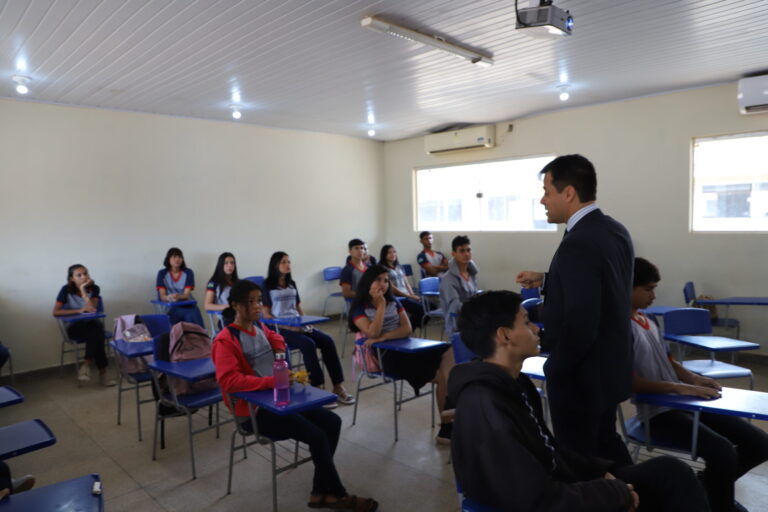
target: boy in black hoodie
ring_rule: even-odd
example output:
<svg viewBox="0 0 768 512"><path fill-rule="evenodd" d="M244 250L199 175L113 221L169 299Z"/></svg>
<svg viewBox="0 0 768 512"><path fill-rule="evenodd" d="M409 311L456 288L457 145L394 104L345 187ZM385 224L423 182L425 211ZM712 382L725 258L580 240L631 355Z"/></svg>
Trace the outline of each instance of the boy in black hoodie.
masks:
<svg viewBox="0 0 768 512"><path fill-rule="evenodd" d="M530 379L520 372L524 359L538 354L538 329L528 319L519 295L512 292L498 291L476 295L463 305L458 322L463 341L481 360L455 366L450 375L448 387L449 398L456 406L452 443L452 453L456 477L465 495L477 502L503 511L526 512L610 512L643 510L657 512L703 512L709 510L705 494L691 469L679 460L664 455L637 465L614 469L612 461L586 458L560 447L544 423L540 398Z"/></svg>

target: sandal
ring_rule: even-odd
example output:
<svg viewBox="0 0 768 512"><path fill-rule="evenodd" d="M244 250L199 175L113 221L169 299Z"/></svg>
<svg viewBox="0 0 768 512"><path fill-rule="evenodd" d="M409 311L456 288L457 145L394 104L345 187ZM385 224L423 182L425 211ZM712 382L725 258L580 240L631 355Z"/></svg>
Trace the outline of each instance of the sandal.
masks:
<svg viewBox="0 0 768 512"><path fill-rule="evenodd" d="M337 402L343 405L351 405L355 403L355 399L353 395L349 393L345 390L342 390L342 392L337 394Z"/></svg>
<svg viewBox="0 0 768 512"><path fill-rule="evenodd" d="M332 503L326 503L331 508L337 510L346 510L354 512L376 512L378 509L378 502L371 498L363 498L353 495L347 495Z"/></svg>

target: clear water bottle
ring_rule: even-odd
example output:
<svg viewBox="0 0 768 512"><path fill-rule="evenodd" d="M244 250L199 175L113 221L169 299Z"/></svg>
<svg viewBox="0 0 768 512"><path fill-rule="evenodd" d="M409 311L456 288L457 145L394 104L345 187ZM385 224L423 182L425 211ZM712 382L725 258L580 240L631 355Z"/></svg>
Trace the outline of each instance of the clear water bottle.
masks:
<svg viewBox="0 0 768 512"><path fill-rule="evenodd" d="M276 406L283 407L289 404L290 400L290 390L289 375L290 371L284 353L276 353L273 365L273 375L275 383L274 392L274 401Z"/></svg>

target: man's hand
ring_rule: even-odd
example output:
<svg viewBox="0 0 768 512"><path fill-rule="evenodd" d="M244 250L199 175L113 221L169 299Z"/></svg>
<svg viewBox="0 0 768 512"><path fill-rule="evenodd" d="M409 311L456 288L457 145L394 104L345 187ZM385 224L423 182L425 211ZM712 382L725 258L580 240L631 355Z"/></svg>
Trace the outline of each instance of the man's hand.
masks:
<svg viewBox="0 0 768 512"><path fill-rule="evenodd" d="M522 285L525 288L534 288L541 287L543 283L544 277L544 273L540 272L530 271L522 271L517 275L516 280L517 283Z"/></svg>
<svg viewBox="0 0 768 512"><path fill-rule="evenodd" d="M707 399L719 398L721 394L719 387L715 388L707 386L702 386L680 383L676 387L677 394L697 397Z"/></svg>
<svg viewBox="0 0 768 512"><path fill-rule="evenodd" d="M711 378L703 376L696 375L693 380L692 384L696 386L712 388L712 389L721 390L722 386L718 382Z"/></svg>
<svg viewBox="0 0 768 512"><path fill-rule="evenodd" d="M633 503L628 510L630 511L628 512L635 512L639 507L640 501L639 496L635 490L632 484L627 484L627 486L631 494Z"/></svg>

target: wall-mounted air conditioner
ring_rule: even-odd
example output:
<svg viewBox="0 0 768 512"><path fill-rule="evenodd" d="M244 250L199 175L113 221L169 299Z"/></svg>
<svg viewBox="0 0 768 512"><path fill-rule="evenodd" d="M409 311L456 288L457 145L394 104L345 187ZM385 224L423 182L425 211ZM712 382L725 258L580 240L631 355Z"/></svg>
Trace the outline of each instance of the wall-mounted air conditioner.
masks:
<svg viewBox="0 0 768 512"><path fill-rule="evenodd" d="M495 125L483 125L469 128L426 135L425 138L425 149L428 154L433 155L472 149L490 148L495 146Z"/></svg>
<svg viewBox="0 0 768 512"><path fill-rule="evenodd" d="M738 95L739 109L741 114L751 114L768 112L768 75L752 77L739 80L738 85Z"/></svg>

